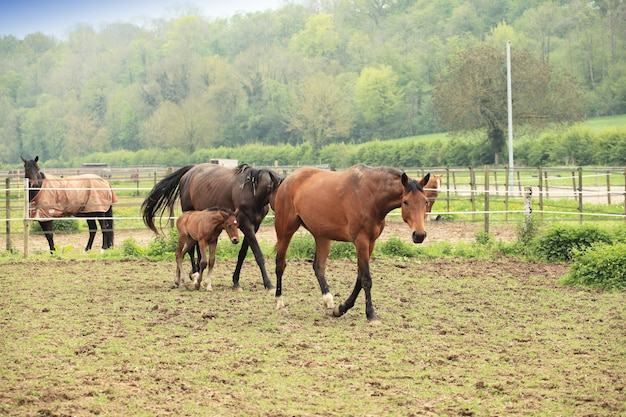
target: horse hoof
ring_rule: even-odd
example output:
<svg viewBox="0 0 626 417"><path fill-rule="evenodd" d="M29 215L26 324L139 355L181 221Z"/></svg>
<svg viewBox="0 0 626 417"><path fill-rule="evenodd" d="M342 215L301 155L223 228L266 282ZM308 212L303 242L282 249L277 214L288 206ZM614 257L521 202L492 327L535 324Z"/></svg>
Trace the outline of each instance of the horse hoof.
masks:
<svg viewBox="0 0 626 417"><path fill-rule="evenodd" d="M237 285L232 287L233 291L238 292L243 292L243 288L241 286Z"/></svg>
<svg viewBox="0 0 626 417"><path fill-rule="evenodd" d="M375 318L371 320L368 320L368 324L372 326L377 326L382 325L382 321L378 318Z"/></svg>
<svg viewBox="0 0 626 417"><path fill-rule="evenodd" d="M343 315L340 310L339 306L335 306L333 310L333 316L336 317L341 317Z"/></svg>
<svg viewBox="0 0 626 417"><path fill-rule="evenodd" d="M271 288L267 289L267 292L271 295L275 295L276 293L276 289L274 288Z"/></svg>

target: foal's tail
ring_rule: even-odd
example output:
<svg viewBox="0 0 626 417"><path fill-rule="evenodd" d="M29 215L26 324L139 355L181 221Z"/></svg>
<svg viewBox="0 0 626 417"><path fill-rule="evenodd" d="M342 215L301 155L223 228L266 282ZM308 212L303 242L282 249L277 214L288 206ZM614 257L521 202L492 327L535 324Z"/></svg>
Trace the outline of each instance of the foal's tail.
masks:
<svg viewBox="0 0 626 417"><path fill-rule="evenodd" d="M194 165L188 165L168 175L162 180L154 186L152 190L142 204L141 210L143 219L146 226L154 232L158 233L157 229L154 223L154 219L157 215L162 216L166 208L171 207L180 194L179 182L183 175L187 173Z"/></svg>

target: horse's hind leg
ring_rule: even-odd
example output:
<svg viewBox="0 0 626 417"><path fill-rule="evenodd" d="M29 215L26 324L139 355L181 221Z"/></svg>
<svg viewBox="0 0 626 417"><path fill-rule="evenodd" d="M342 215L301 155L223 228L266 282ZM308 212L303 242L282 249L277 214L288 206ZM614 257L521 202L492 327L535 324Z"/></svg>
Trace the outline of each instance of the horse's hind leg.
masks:
<svg viewBox="0 0 626 417"><path fill-rule="evenodd" d="M54 252L55 250L55 246L53 238L53 222L51 221L40 221L39 223L49 245L50 252Z"/></svg>
<svg viewBox="0 0 626 417"><path fill-rule="evenodd" d="M85 252L91 250L92 246L96 233L97 229L97 225L95 220L91 219L89 219L85 221L87 221L89 232L89 238L87 244L85 248Z"/></svg>

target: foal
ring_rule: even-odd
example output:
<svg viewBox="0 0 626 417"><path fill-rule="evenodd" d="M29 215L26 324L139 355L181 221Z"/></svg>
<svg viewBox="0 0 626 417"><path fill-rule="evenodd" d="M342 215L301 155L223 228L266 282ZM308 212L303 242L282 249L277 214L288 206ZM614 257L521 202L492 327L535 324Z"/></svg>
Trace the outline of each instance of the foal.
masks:
<svg viewBox="0 0 626 417"><path fill-rule="evenodd" d="M193 250L196 243L198 243L201 257L199 274L193 275L195 289L199 291L203 273L208 264L207 283L207 291L212 291L210 275L215 263L215 251L219 236L224 229L233 244L237 244L239 240L237 213L225 208L214 207L200 211L186 211L177 219L178 243L175 256L177 265L175 287L179 286L182 273L182 265L185 254ZM209 256L208 263L206 253L207 245L209 249Z"/></svg>

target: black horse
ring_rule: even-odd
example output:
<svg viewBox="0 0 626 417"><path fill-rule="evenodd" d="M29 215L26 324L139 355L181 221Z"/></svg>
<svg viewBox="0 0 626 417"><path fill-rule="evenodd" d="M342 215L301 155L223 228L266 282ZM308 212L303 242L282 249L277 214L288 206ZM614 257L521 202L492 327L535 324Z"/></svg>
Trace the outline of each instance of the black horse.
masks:
<svg viewBox="0 0 626 417"><path fill-rule="evenodd" d="M216 206L238 211L237 221L244 236L233 276L233 288L240 289L239 280L241 268L249 247L251 248L261 272L265 289L271 290L275 288L269 279L266 271L264 258L256 238L256 233L269 210L270 200L283 179L272 171L265 169L256 169L246 164L242 164L235 168L228 168L218 165L205 163L185 166L170 174L154 186L144 201L141 209L144 222L154 232L159 233L153 219L158 215L162 216L166 208L171 208L179 195L182 211L201 210ZM192 265L192 273L196 273L200 268L191 250L190 254Z"/></svg>
<svg viewBox="0 0 626 417"><path fill-rule="evenodd" d="M33 160L27 160L21 157L24 163L25 177L29 179L29 186L28 190L30 206L29 217L37 218L47 240L51 251L56 250L53 238L53 218L67 217L71 216L80 217L86 217L89 230L89 239L84 251L91 250L97 229L96 218L99 223L103 236L102 250L113 247L114 241L112 204L118 202L115 194L109 183L97 175L87 174L60 178L41 172L38 163L38 156Z"/></svg>

